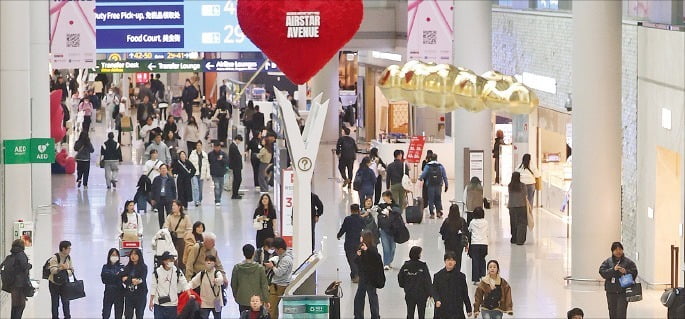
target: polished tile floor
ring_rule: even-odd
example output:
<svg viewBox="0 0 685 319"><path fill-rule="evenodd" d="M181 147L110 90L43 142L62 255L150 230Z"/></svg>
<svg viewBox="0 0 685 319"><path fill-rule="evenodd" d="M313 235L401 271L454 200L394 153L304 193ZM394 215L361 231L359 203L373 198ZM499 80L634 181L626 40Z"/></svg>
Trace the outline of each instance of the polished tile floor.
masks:
<svg viewBox="0 0 685 319"><path fill-rule="evenodd" d="M508 212L500 205L506 201L498 195L499 203L487 213L491 233L488 259L498 259L502 268L502 275L512 286L515 318L563 318L568 308L583 307L587 318L608 318L603 290L599 285L568 286L563 279L567 274L569 242L566 237L566 225L560 218L541 210L535 212L538 220L525 246L513 246L509 244ZM85 279L87 298L72 302L72 314L74 318L99 318L101 313L103 287L99 274L109 248L116 247L117 220L125 200L132 198L141 167L130 163L121 166L119 187L115 190L106 190L103 171L92 163L89 190L76 189L74 175L54 175L52 180L54 209L52 231L55 250L60 240L69 240L73 242L72 256L80 279ZM349 270L343 250L343 242L335 240L335 235L350 204L357 200L356 195L340 188L340 182L331 177L332 156L325 146L319 154L313 183L325 206L325 212L316 228L317 239L328 236L324 249L329 257L318 267L318 287L321 291L336 278L343 279L342 318L352 318L355 284L349 283ZM255 242L255 232L251 226L251 219L259 194L253 189L250 166L248 161L243 172L244 188L248 190L242 200L231 200L225 191L222 206L216 209L211 200L213 195L211 185L205 185L204 193L205 201L200 208L190 208L189 215L195 220L201 220L218 236L217 247L223 263L229 267L241 260L241 245ZM387 284L379 293L381 317L386 318L405 318L404 291L397 286L397 270L407 258L409 249L413 244L424 247L423 257L433 274L442 267L443 246L438 233L441 220L425 220L424 224L410 225L411 241L397 247L394 268L386 272ZM660 290L647 290L643 301L629 305L629 318L665 318L666 310L659 302ZM45 318L50 316L50 302L46 282L41 280L41 288L35 299L31 299L25 314L26 318ZM145 223L145 238L149 239L158 230L157 217L153 212L143 216ZM226 318L238 318L237 306L230 300L222 315ZM470 259L464 254L463 271L470 280ZM151 262L150 241L145 240L145 259ZM145 317L152 317L152 312L146 311ZM445 205L452 199L443 197ZM473 297L474 286L468 286ZM95 139L101 141L100 133Z"/></svg>

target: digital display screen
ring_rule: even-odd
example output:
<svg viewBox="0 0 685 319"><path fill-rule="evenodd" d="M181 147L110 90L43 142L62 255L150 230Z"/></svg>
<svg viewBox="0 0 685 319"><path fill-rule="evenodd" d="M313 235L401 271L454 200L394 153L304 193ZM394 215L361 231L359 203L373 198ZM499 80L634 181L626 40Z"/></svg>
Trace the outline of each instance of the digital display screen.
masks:
<svg viewBox="0 0 685 319"><path fill-rule="evenodd" d="M166 51L183 52L251 52L260 51L242 32L237 19L237 0L206 0L202 1L190 0L117 1L107 0L97 0L96 9L96 48L98 53L123 52L162 52Z"/></svg>

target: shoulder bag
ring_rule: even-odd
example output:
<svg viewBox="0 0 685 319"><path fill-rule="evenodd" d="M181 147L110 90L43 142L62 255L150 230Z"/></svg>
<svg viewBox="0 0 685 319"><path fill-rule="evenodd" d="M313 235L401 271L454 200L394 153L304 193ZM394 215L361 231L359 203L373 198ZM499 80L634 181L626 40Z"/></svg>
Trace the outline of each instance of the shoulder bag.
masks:
<svg viewBox="0 0 685 319"><path fill-rule="evenodd" d="M67 281L64 285L62 291L64 298L68 300L73 300L82 298L86 296L84 286L83 280L78 280L73 273L74 281L69 281L67 278Z"/></svg>

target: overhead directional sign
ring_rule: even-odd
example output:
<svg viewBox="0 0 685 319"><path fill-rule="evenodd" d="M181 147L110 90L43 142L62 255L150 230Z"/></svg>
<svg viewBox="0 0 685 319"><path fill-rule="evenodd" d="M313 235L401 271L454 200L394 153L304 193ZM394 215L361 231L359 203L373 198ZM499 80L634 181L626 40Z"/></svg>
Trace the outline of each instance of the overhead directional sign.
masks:
<svg viewBox="0 0 685 319"><path fill-rule="evenodd" d="M146 60L124 61L114 61L98 60L95 70L96 72L105 73L127 73L150 72L158 73L181 72L198 72L202 71L202 60L189 60Z"/></svg>
<svg viewBox="0 0 685 319"><path fill-rule="evenodd" d="M97 53L122 52L163 52L167 51L186 52L237 52L260 51L242 32L236 16L237 0L173 0L169 1L97 0L95 13L97 37L96 41Z"/></svg>
<svg viewBox="0 0 685 319"><path fill-rule="evenodd" d="M205 59L203 62L203 72L251 72L257 71L257 70L264 62L264 60L226 59ZM278 69L276 63L270 62L264 67L263 71L277 71Z"/></svg>

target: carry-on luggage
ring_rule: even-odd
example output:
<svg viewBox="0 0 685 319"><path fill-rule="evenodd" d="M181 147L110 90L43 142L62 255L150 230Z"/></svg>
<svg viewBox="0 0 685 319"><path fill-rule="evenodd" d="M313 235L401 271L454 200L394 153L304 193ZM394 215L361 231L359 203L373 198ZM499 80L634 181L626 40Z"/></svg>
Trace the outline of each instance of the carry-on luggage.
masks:
<svg viewBox="0 0 685 319"><path fill-rule="evenodd" d="M413 203L411 206L407 206L405 211L406 213L406 223L414 223L421 224L423 217L423 201L421 197L413 197Z"/></svg>

